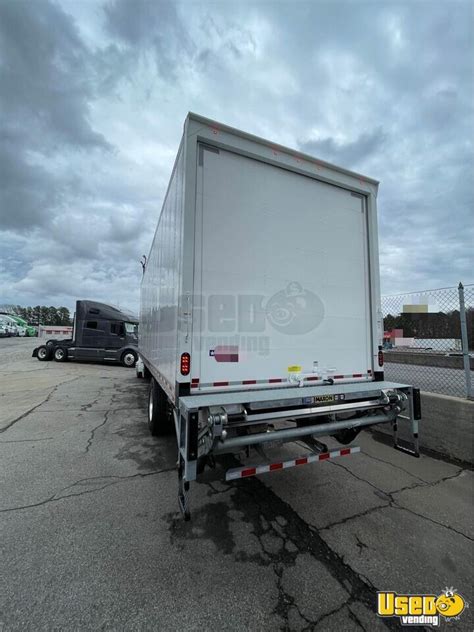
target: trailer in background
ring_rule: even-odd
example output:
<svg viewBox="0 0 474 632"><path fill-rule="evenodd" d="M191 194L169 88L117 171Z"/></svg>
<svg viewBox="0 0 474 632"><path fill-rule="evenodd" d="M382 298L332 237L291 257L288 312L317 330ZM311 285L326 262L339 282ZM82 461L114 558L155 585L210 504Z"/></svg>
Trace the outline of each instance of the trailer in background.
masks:
<svg viewBox="0 0 474 632"><path fill-rule="evenodd" d="M41 325L39 325L38 330L38 338L51 338L53 335L57 340L63 339L72 338L73 328L72 326Z"/></svg>
<svg viewBox="0 0 474 632"><path fill-rule="evenodd" d="M193 114L189 113L141 284L140 336L137 375L151 377L147 420L153 436L174 428L178 445L178 500L185 517L189 519L188 490L203 468L221 454L248 455L252 447L265 462L259 465L244 465L227 473L227 480L350 454L358 450L354 446L331 452L318 438L330 435L343 445L351 444L362 428L384 423L393 425L395 447L398 420L403 410L413 433L413 455L418 456L419 392L408 385L384 381L379 279L376 203L378 182ZM301 440L309 453L296 459L269 461L262 448Z"/></svg>

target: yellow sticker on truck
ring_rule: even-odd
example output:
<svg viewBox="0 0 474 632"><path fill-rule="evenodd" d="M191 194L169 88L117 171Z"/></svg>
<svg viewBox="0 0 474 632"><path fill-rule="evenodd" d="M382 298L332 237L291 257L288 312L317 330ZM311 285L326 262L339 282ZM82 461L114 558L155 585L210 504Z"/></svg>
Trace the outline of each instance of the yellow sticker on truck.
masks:
<svg viewBox="0 0 474 632"><path fill-rule="evenodd" d="M289 373L299 373L302 371L302 367L298 365L290 365L287 370L288 370Z"/></svg>

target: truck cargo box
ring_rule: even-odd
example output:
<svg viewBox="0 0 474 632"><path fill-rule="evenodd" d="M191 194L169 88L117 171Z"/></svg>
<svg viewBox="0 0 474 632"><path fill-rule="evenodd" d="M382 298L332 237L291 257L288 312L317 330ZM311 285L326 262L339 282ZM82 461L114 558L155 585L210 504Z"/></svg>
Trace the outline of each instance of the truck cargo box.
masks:
<svg viewBox="0 0 474 632"><path fill-rule="evenodd" d="M376 203L378 182L189 113L143 277L140 322L140 353L170 398L175 399L179 389L189 389L192 393L281 387L295 384L312 386L327 379L343 382L372 381L378 369L378 352L382 336L379 291Z"/></svg>

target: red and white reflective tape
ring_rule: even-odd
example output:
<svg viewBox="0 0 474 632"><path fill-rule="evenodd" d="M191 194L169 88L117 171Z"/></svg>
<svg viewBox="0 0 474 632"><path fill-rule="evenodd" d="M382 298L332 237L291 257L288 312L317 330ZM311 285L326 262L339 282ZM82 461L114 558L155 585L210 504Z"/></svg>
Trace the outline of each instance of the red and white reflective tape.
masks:
<svg viewBox="0 0 474 632"><path fill-rule="evenodd" d="M200 383L199 378L191 378L191 388L213 388L251 386L257 386L269 384L279 384L283 386L288 386L288 378L281 378L271 378L262 380L250 379L239 381L231 381L225 380L206 383ZM371 370L369 370L365 373L359 372L361 373L329 375L327 379L338 380L352 380L357 379L363 381L368 381L371 377ZM319 376L310 376L303 376L303 383L322 382L323 378Z"/></svg>
<svg viewBox="0 0 474 632"><path fill-rule="evenodd" d="M349 455L360 452L360 447L356 446L331 451L318 454L312 454L291 460L256 466L247 466L226 471L226 481L239 479L277 470L286 469L293 467L312 463Z"/></svg>

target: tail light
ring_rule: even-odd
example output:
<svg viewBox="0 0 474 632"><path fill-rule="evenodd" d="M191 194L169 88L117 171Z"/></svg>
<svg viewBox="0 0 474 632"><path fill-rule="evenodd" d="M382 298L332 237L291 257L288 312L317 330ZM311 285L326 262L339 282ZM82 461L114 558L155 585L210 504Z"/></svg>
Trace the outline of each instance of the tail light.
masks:
<svg viewBox="0 0 474 632"><path fill-rule="evenodd" d="M378 363L379 367L383 367L384 363L384 357L382 349L380 348L378 352Z"/></svg>
<svg viewBox="0 0 474 632"><path fill-rule="evenodd" d="M181 354L180 367L180 371L183 376L185 376L189 375L190 371L190 354L186 352Z"/></svg>

